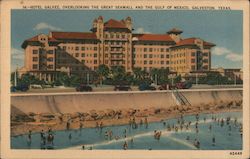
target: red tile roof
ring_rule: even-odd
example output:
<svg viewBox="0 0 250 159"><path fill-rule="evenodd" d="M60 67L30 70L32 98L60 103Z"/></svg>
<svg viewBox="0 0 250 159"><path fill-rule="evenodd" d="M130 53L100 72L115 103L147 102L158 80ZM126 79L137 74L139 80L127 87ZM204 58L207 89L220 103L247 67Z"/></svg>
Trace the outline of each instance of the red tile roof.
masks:
<svg viewBox="0 0 250 159"><path fill-rule="evenodd" d="M214 44L209 42L204 41L203 45L204 43L204 46L212 46L212 47L217 45Z"/></svg>
<svg viewBox="0 0 250 159"><path fill-rule="evenodd" d="M133 36L138 38L138 40L145 41L169 41L173 42L174 41L169 35L165 34L133 34L135 35Z"/></svg>
<svg viewBox="0 0 250 159"><path fill-rule="evenodd" d="M195 42L195 40L198 38L186 38L188 39L184 39L177 43L175 46L183 46L190 45L194 45L198 46L197 45ZM212 47L216 45L214 44L209 42L203 41L203 45L206 46L211 46Z"/></svg>
<svg viewBox="0 0 250 159"><path fill-rule="evenodd" d="M177 46L190 45L197 45L195 43L195 39L197 38L187 38L189 39L184 39L180 41L175 45Z"/></svg>
<svg viewBox="0 0 250 159"><path fill-rule="evenodd" d="M179 29L175 28L172 29L166 33L170 33L168 34L172 33L182 33L183 31Z"/></svg>
<svg viewBox="0 0 250 159"><path fill-rule="evenodd" d="M26 40L24 41L31 42L38 42L39 41L38 38L39 35L37 35L33 37ZM58 42L58 40L56 40L56 39L52 37L52 38L49 37L48 41L51 42Z"/></svg>
<svg viewBox="0 0 250 159"><path fill-rule="evenodd" d="M33 42L38 41L38 35L35 36L24 41Z"/></svg>
<svg viewBox="0 0 250 159"><path fill-rule="evenodd" d="M104 27L107 28L127 28L123 21L119 21L112 19L108 20L108 21L104 23Z"/></svg>
<svg viewBox="0 0 250 159"><path fill-rule="evenodd" d="M53 38L58 39L56 40L69 39L74 39L78 40L83 39L97 39L96 35L95 33L87 32L51 32Z"/></svg>

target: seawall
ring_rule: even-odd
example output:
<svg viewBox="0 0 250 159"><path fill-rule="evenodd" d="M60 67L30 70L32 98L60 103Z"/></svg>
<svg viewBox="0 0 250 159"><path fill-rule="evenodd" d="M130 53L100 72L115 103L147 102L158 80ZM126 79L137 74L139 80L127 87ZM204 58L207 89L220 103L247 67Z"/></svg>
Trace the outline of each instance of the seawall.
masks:
<svg viewBox="0 0 250 159"><path fill-rule="evenodd" d="M64 113L87 112L93 110L98 110L113 109L115 110L132 108L135 109L143 109L152 107L156 107L165 108L177 105L178 103L172 91L146 91L144 92L137 91L133 92L109 92L75 93L56 93L24 94L11 94L11 105L12 113L17 114L29 113L32 112L37 114L42 113ZM211 104L217 104L223 102L241 101L243 96L242 89L238 88L233 88L229 89L213 89L191 90L178 90L187 100L192 106Z"/></svg>

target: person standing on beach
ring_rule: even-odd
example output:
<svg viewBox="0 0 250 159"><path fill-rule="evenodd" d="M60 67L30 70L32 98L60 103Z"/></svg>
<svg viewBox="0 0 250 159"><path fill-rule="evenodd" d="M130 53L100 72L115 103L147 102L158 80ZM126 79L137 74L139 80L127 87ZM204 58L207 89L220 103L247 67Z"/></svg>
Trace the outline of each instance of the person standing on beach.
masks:
<svg viewBox="0 0 250 159"><path fill-rule="evenodd" d="M103 126L103 122L100 122L100 132L102 132Z"/></svg>
<svg viewBox="0 0 250 159"><path fill-rule="evenodd" d="M221 125L222 128L224 125L224 121L222 117L221 122L220 126Z"/></svg>
<svg viewBox="0 0 250 159"><path fill-rule="evenodd" d="M94 127L96 127L96 131L100 130L99 129L99 124L100 123L96 122L96 126Z"/></svg>
<svg viewBox="0 0 250 159"><path fill-rule="evenodd" d="M41 140L42 140L44 136L44 133L43 128L40 133Z"/></svg>
<svg viewBox="0 0 250 159"><path fill-rule="evenodd" d="M66 130L69 130L70 128L70 124L69 119L66 124Z"/></svg>
<svg viewBox="0 0 250 159"><path fill-rule="evenodd" d="M126 135L127 137L127 129L125 128L123 133L125 137Z"/></svg>
<svg viewBox="0 0 250 159"><path fill-rule="evenodd" d="M145 118L145 122L144 120L145 126L145 128L148 128L148 121L146 116Z"/></svg>
<svg viewBox="0 0 250 159"><path fill-rule="evenodd" d="M140 119L140 128L143 124L143 121L144 120Z"/></svg>

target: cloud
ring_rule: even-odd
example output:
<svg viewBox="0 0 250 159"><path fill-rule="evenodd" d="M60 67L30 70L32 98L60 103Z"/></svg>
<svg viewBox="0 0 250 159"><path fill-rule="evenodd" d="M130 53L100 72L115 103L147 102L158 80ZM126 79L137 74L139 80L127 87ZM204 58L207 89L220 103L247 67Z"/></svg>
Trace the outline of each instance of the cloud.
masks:
<svg viewBox="0 0 250 159"><path fill-rule="evenodd" d="M24 60L24 51L14 48L11 48L11 58L15 60Z"/></svg>
<svg viewBox="0 0 250 159"><path fill-rule="evenodd" d="M232 61L242 61L242 55L237 54L233 53L230 53L226 55L225 58Z"/></svg>
<svg viewBox="0 0 250 159"><path fill-rule="evenodd" d="M135 32L136 33L151 33L146 31L145 31L143 27L140 27L136 29Z"/></svg>
<svg viewBox="0 0 250 159"><path fill-rule="evenodd" d="M234 62L238 61L242 61L242 54L236 53L224 47L215 47L212 51L212 53L213 55L222 56L222 54L225 58L226 59L227 59Z"/></svg>
<svg viewBox="0 0 250 159"><path fill-rule="evenodd" d="M35 30L43 30L47 29L52 30L57 30L58 31L63 30L61 28L53 26L47 23L43 22L39 23L32 29Z"/></svg>
<svg viewBox="0 0 250 159"><path fill-rule="evenodd" d="M213 51L213 54L216 55L220 55L229 54L231 51L226 48L222 47L215 47Z"/></svg>

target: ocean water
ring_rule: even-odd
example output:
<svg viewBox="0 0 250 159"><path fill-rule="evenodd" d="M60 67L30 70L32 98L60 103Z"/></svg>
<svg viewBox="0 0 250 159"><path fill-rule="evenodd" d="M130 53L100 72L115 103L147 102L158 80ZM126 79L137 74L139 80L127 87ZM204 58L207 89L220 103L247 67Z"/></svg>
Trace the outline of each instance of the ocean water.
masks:
<svg viewBox="0 0 250 159"><path fill-rule="evenodd" d="M53 149L82 149L82 144L87 149L118 150L123 149L123 146L126 141L129 150L143 149L148 150L198 150L196 149L205 150L242 150L242 138L239 130L242 123L242 112L228 112L230 113L208 114L199 114L198 127L199 132L196 132L196 116L184 116L183 118L185 126L189 122L191 122L189 129L184 126L181 131L178 123L178 119L170 119L159 122L149 123L147 128L143 125L138 124L138 128L133 130L129 125L115 126L108 126L103 128L102 130L94 128L83 128L80 130L73 130L53 131L54 136ZM22 135L11 137L11 149L40 149L44 147L41 143L40 133L35 133L31 135L31 142L28 142L28 135ZM179 128L177 133L173 128L170 132L166 129L168 124L172 127L173 124ZM216 121L212 120L212 116L224 120L224 125L222 126ZM161 131L161 136L159 140L154 138L154 130ZM110 130L113 132L112 139L105 137L105 132ZM198 149L194 144L195 139L200 142L200 146ZM231 118L229 124L226 123L227 116ZM212 143L213 136L215 139L215 144ZM45 147L51 147L51 144L47 144ZM237 124L233 121L237 118ZM211 124L212 129L208 130ZM186 140L188 136L190 140ZM126 128L126 135L125 131Z"/></svg>

